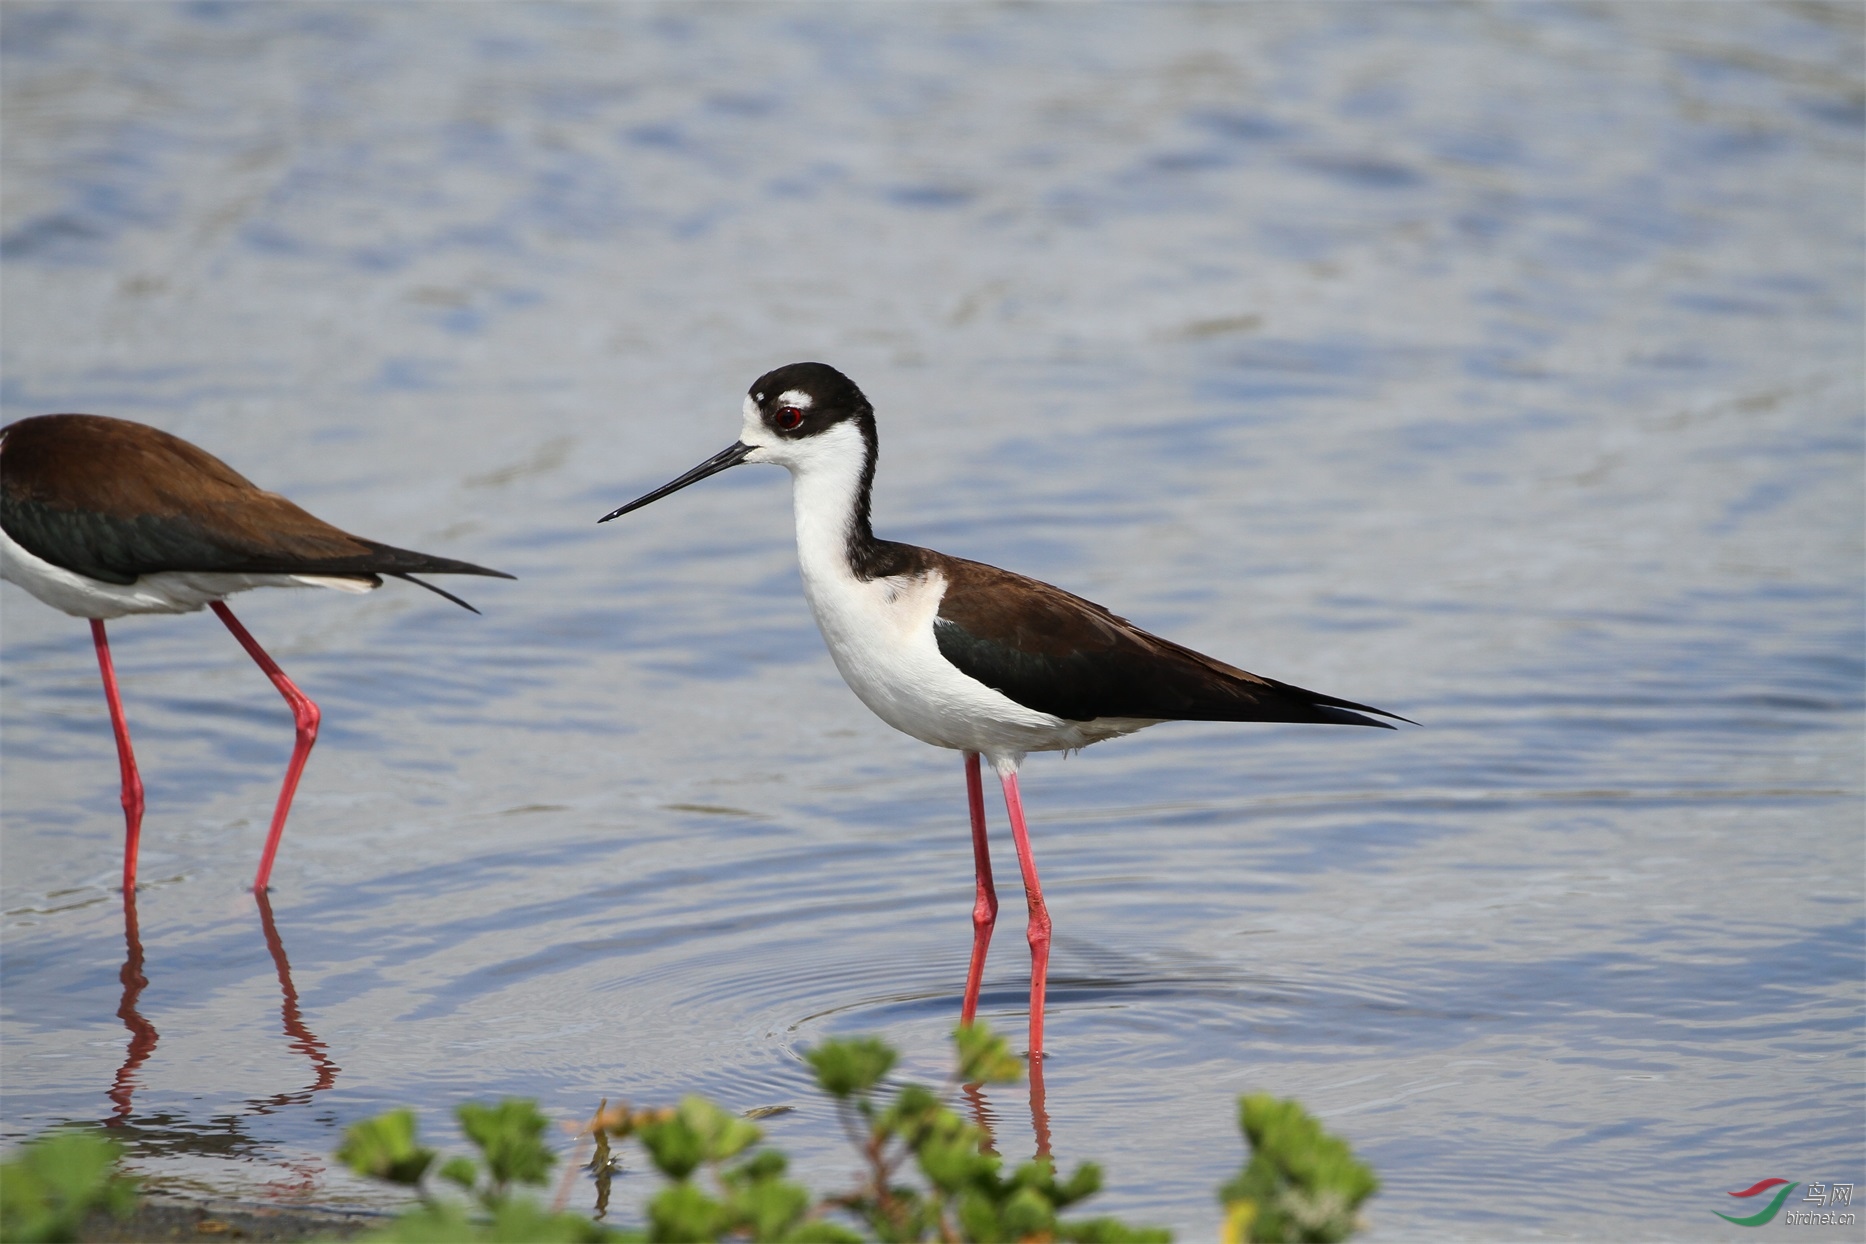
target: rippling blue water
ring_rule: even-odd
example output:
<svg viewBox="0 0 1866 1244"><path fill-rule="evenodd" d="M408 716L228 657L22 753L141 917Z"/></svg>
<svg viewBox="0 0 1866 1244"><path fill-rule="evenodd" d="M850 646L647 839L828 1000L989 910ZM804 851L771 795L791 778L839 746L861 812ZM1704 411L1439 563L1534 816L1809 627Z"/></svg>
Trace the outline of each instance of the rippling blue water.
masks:
<svg viewBox="0 0 1866 1244"><path fill-rule="evenodd" d="M9 1138L67 1119L114 1121L164 1186L263 1201L381 1203L328 1159L346 1122L407 1102L441 1135L455 1101L515 1092L580 1117L602 1096L798 1107L766 1125L815 1184L835 1185L852 1164L797 1055L825 1033L879 1032L906 1049L908 1074L940 1076L969 951L970 859L959 759L888 731L841 686L799 596L784 475L744 469L599 530L594 518L732 441L743 386L776 363L819 357L853 374L880 409L879 531L1047 578L1244 667L1419 718L1405 733L1177 724L1024 770L1034 840L1057 929L1044 1097L992 1089L980 1105L1002 1151L1104 1163L1103 1211L1210 1235L1216 1186L1242 1159L1232 1102L1247 1089L1299 1096L1378 1168L1371 1238L1739 1235L1711 1214L1759 1178L1865 1182L1866 831L1862 816L1862 20L1853 6L797 6L10 4L0 14L6 135L0 241L5 417L79 408L158 423L351 530L512 570L520 581L470 585L479 619L419 592L259 594L238 611L326 712L264 913L245 894L290 738L283 705L210 618L128 619L111 631L149 795L134 958L124 936L113 750L85 627L5 589L2 1071ZM1007 834L997 848L1007 907L987 976L986 1018L1022 1039L1024 958Z"/></svg>

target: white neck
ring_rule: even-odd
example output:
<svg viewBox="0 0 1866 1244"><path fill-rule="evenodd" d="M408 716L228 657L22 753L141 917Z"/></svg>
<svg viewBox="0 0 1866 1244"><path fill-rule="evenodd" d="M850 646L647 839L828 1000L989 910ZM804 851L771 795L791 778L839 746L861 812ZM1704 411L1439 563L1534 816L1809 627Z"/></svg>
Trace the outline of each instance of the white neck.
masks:
<svg viewBox="0 0 1866 1244"><path fill-rule="evenodd" d="M800 564L805 581L833 578L845 580L854 578L849 559L849 542L862 483L867 447L859 428L846 422L810 439L803 451L786 457L783 463L792 473L795 522Z"/></svg>

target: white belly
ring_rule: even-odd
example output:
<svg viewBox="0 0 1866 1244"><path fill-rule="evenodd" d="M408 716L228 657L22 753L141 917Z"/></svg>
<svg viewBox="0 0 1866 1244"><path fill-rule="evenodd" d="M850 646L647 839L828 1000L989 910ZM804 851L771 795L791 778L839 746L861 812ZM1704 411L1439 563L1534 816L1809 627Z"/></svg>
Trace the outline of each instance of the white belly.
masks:
<svg viewBox="0 0 1866 1244"><path fill-rule="evenodd" d="M107 619L138 613L179 613L197 611L212 602L249 589L264 587L331 587L350 592L365 592L376 586L367 580L340 577L169 571L143 575L130 584L120 585L102 582L52 564L27 551L0 528L0 578L18 584L47 605L75 617Z"/></svg>
<svg viewBox="0 0 1866 1244"><path fill-rule="evenodd" d="M1026 752L1075 749L1144 727L1153 722L1106 719L1080 723L1030 709L958 670L939 652L932 625L947 582L939 575L861 581L850 575L813 575L805 570L805 593L838 670L862 702L892 727L935 746L982 752L995 764L1015 766Z"/></svg>

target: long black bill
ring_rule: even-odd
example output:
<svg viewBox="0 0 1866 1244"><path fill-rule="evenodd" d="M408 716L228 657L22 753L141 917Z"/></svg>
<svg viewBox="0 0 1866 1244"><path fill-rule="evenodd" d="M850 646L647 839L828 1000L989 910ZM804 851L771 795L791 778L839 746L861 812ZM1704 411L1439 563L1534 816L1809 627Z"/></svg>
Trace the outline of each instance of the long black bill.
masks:
<svg viewBox="0 0 1866 1244"><path fill-rule="evenodd" d="M742 463L753 448L740 442L717 454L671 482L622 506L599 519L599 523L607 522L676 492L700 480Z"/></svg>

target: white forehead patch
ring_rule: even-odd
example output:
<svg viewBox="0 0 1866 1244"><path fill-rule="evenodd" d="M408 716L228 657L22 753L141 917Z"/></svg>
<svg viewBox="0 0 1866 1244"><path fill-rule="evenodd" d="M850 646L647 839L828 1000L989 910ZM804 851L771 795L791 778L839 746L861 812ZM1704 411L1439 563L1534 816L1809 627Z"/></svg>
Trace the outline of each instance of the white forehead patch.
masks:
<svg viewBox="0 0 1866 1244"><path fill-rule="evenodd" d="M809 393L799 390L789 390L779 395L777 401L780 406L793 406L801 410L808 410L813 405L813 398Z"/></svg>

